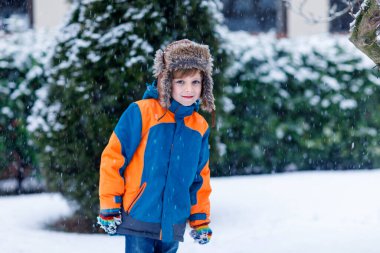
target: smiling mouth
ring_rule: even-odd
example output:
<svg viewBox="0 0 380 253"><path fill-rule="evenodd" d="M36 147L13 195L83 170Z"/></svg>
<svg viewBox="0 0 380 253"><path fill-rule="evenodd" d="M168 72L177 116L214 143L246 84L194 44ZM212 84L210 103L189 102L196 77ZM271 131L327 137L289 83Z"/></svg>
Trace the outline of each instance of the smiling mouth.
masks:
<svg viewBox="0 0 380 253"><path fill-rule="evenodd" d="M192 96L181 96L184 98L188 98L189 99L194 97Z"/></svg>

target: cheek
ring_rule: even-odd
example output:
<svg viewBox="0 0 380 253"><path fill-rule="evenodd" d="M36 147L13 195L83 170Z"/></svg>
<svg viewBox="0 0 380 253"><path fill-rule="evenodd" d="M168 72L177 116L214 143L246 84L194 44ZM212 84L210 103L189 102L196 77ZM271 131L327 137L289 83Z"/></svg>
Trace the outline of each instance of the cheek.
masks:
<svg viewBox="0 0 380 253"><path fill-rule="evenodd" d="M202 87L200 87L196 90L196 94L199 96L201 96L202 91Z"/></svg>
<svg viewBox="0 0 380 253"><path fill-rule="evenodd" d="M178 95L179 92L178 87L177 87L174 85L173 84L171 91L171 93L172 97Z"/></svg>

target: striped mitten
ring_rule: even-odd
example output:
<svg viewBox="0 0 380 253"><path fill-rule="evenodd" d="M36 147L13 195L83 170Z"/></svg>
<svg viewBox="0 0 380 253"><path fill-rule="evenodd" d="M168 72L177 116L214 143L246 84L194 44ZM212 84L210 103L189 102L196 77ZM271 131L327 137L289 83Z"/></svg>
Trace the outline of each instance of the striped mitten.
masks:
<svg viewBox="0 0 380 253"><path fill-rule="evenodd" d="M109 234L112 235L116 234L117 226L121 224L121 217L120 210L118 209L101 209L99 215L97 218L97 222L104 231Z"/></svg>
<svg viewBox="0 0 380 253"><path fill-rule="evenodd" d="M208 243L210 240L212 235L212 231L207 224L202 226L199 226L194 228L190 233L190 236L197 242L202 245Z"/></svg>

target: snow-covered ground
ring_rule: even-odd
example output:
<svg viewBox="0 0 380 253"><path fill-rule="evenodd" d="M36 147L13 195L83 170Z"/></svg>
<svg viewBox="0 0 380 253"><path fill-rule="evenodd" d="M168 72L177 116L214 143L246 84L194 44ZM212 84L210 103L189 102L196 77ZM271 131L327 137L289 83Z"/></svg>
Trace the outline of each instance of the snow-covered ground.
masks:
<svg viewBox="0 0 380 253"><path fill-rule="evenodd" d="M180 244L180 253L208 252L230 252L284 253L380 253L380 169L372 171L338 172L314 172L292 173L275 175L216 178L212 179L213 192L212 197L212 227L214 234L210 244L203 246L193 243L188 235L185 236L185 242ZM124 252L124 238L120 236L73 234L45 230L44 225L61 216L70 214L71 210L67 202L59 194L37 194L14 197L0 197L0 253L85 253Z"/></svg>

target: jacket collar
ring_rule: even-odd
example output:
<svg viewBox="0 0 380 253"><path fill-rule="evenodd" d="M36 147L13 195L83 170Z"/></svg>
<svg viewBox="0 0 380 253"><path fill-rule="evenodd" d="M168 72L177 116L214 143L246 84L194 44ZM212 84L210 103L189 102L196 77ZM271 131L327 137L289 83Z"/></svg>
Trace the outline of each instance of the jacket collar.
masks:
<svg viewBox="0 0 380 253"><path fill-rule="evenodd" d="M189 106L185 106L173 99L171 99L171 103L169 109L172 113L174 113L176 119L182 119L187 116L190 116L196 109L196 103L193 104Z"/></svg>

